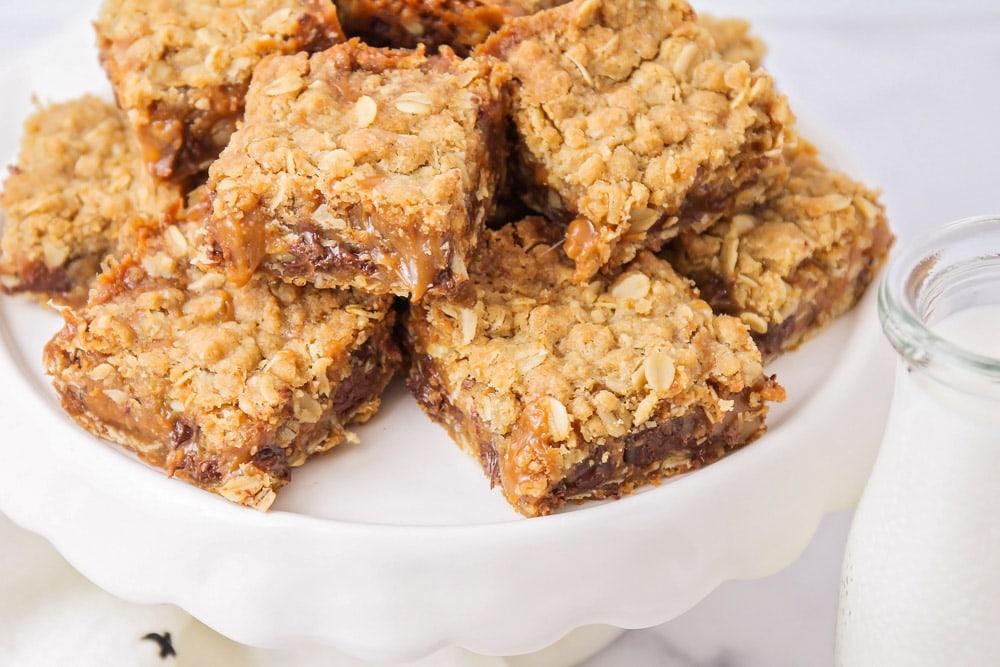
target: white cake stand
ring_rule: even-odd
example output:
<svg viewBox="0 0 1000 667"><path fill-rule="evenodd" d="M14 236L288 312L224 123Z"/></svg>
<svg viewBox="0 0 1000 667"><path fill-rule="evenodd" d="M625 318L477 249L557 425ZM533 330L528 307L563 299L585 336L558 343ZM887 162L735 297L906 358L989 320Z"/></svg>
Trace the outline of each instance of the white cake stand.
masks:
<svg viewBox="0 0 1000 667"><path fill-rule="evenodd" d="M62 413L41 366L41 348L61 324L59 316L24 300L0 299L0 392L4 429L0 442L0 510L19 524L48 538L75 568L104 589L133 602L175 603L210 627L240 642L260 647L325 646L369 660L412 660L454 645L490 656L534 652L585 626L649 627L684 613L725 580L765 576L789 564L805 547L823 514L848 508L858 498L877 450L890 397L893 356L882 340L871 295L856 309L798 352L783 357L772 369L789 391L789 401L772 410L769 432L756 443L704 469L617 501L572 507L553 516L524 520L511 510L478 469L416 406L398 383L388 392L383 411L359 432L362 445L341 447L299 469L269 514L245 509L167 477L83 432ZM14 157L32 92L44 101L66 99L88 91L110 95L96 60L90 26L82 24L0 74L6 102L0 113L0 157Z"/></svg>

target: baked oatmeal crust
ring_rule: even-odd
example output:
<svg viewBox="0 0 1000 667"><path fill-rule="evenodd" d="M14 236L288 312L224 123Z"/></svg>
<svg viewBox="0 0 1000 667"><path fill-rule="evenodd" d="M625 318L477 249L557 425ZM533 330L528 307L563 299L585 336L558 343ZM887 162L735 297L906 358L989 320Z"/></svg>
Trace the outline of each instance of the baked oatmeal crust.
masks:
<svg viewBox="0 0 1000 667"><path fill-rule="evenodd" d="M422 47L412 51L373 48L353 40L309 57L304 54L266 58L257 69L248 98L246 121L209 172L214 201L211 242L217 245L235 282L247 281L259 265L265 272L297 284L311 283L321 287L353 285L370 291L420 298L429 288L451 293L467 277L467 264L492 205L505 160L504 117L507 69L490 58L460 59L445 47L438 55L426 55Z"/></svg>
<svg viewBox="0 0 1000 667"><path fill-rule="evenodd" d="M497 56L509 64L514 74L513 117L518 132L517 163L530 205L554 219L568 224L567 251L577 264L576 280L585 280L604 267L612 268L631 259L653 229L658 244L683 224L705 228L720 216L743 189L750 188L757 199L767 190L756 183L760 175L769 173L768 162L779 161L784 126L792 120L785 99L775 91L770 76L744 62L727 62L715 51L715 42L686 3L649 0L576 0L556 8L512 20L480 46L480 52Z"/></svg>
<svg viewBox="0 0 1000 667"><path fill-rule="evenodd" d="M745 19L734 17L717 17L703 13L698 14L698 23L709 32L715 43L716 49L725 60L732 62L746 61L752 70L760 67L767 50L766 44L758 37L752 33L750 24Z"/></svg>
<svg viewBox="0 0 1000 667"><path fill-rule="evenodd" d="M401 357L391 335L394 317L390 298L337 290L319 290L256 279L242 287L228 286L222 274L199 267L211 265L194 250L200 246L201 222L188 222L142 233L137 251L116 260L100 278L84 308L63 311L65 326L45 348L45 365L67 412L86 429L132 451L148 463L235 502L266 510L296 467L312 455L357 438L346 427L370 419Z"/></svg>
<svg viewBox="0 0 1000 667"><path fill-rule="evenodd" d="M566 0L339 0L338 12L346 34L360 37L369 45L399 48L413 48L423 43L431 52L446 44L462 56L468 55L473 47L483 42L490 34L512 18L530 14L562 3Z"/></svg>
<svg viewBox="0 0 1000 667"><path fill-rule="evenodd" d="M139 220L152 223L162 218L172 219L179 215L184 201L179 188L158 182L145 173L139 154L128 133L124 115L112 104L91 95L38 108L25 122L20 155L5 180L0 198L4 221L0 230L0 292L25 293L64 304L81 305L98 273L101 261L120 245L128 245L129 231Z"/></svg>
<svg viewBox="0 0 1000 667"><path fill-rule="evenodd" d="M631 491L636 485L695 467L749 441L762 432L767 400L781 399L784 391L763 373L758 352L744 326L735 318L717 316L667 264L644 251L617 275L580 284L570 282L574 268L554 244L551 225L531 217L487 234L484 251L490 260L474 266L469 285L456 301L433 296L412 306L405 324L412 360L408 386L428 413L447 428L460 446L483 463L484 469L518 511L530 515L547 513L571 498L607 497Z"/></svg>
<svg viewBox="0 0 1000 667"><path fill-rule="evenodd" d="M813 145L795 134L783 150L791 173L781 191L764 203L723 220L701 234L684 233L663 253L681 273L695 280L706 300L717 310L739 317L749 328L766 359L792 349L820 331L857 302L885 260L893 237L877 192L824 165Z"/></svg>
<svg viewBox="0 0 1000 667"><path fill-rule="evenodd" d="M328 0L250 0L238 3L215 0L104 0L95 24L101 61L110 79L119 105L126 111L142 147L144 158L152 173L159 177L180 180L204 170L224 147L242 113L244 96L254 68L266 54L321 50L344 39L334 5Z"/></svg>

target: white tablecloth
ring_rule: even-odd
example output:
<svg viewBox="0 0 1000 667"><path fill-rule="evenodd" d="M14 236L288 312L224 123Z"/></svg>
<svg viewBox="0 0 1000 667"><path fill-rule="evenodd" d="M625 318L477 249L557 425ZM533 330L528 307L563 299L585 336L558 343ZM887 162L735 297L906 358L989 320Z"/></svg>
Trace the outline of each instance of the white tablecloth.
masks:
<svg viewBox="0 0 1000 667"><path fill-rule="evenodd" d="M902 242L949 220L1000 210L1000 3L984 0L819 3L790 0L707 0L695 3L695 9L747 16L771 47L766 63L802 120L804 132L824 148L833 161L857 177L882 188L891 219ZM360 664L343 656L253 651L227 642L171 606L146 607L120 602L82 579L42 539L22 531L0 516L0 665L287 664ZM827 518L804 556L787 570L765 580L726 584L686 615L662 627L628 633L586 665L766 666L770 667L831 664L838 572L849 515ZM58 0L30 3L3 0L0 4L0 68L61 27L95 14L96 1ZM475 657L452 649L421 662L427 665L500 665L502 660ZM161 660L157 643L141 637L149 632L170 633L177 655Z"/></svg>

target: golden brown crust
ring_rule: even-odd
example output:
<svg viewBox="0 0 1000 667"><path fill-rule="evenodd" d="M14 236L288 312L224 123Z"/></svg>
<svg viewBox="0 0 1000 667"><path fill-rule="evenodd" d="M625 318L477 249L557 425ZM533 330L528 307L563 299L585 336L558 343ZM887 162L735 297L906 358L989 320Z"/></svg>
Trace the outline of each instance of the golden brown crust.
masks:
<svg viewBox="0 0 1000 667"><path fill-rule="evenodd" d="M445 425L468 452L478 457L517 510L528 515L547 513L569 498L602 497L630 491L634 486L700 465L698 450L709 459L758 435L763 430L764 401L782 397L780 388L763 375L759 354L743 325L735 318L717 316L667 264L644 251L617 275L574 285L572 263L557 249L543 220L529 218L486 235L484 261L474 266L467 291L456 301L434 296L412 306L406 326L414 360L409 384L426 410ZM647 442L654 436L662 442L654 447Z"/></svg>
<svg viewBox="0 0 1000 667"><path fill-rule="evenodd" d="M138 151L128 135L124 115L112 104L90 95L38 109L25 122L20 155L6 180L0 199L4 216L0 246L0 290L10 293L24 292L62 304L82 305L104 258L121 244L128 245L127 236L138 220L151 223L178 215L183 202L179 188L159 183L146 173Z"/></svg>
<svg viewBox="0 0 1000 667"><path fill-rule="evenodd" d="M243 99L254 68L267 54L319 50L344 39L333 4L328 0L252 0L236 3L207 0L104 0L95 26L102 64L109 75L119 106L126 111L142 147L145 162L157 177L179 179L204 170L223 148L243 111Z"/></svg>
<svg viewBox="0 0 1000 667"><path fill-rule="evenodd" d="M339 16L348 35L361 37L369 45L399 48L413 48L422 43L433 51L445 44L464 56L512 17L530 14L562 3L567 0L341 0L337 3Z"/></svg>
<svg viewBox="0 0 1000 667"><path fill-rule="evenodd" d="M599 269L628 262L652 230L657 245L684 223L703 228L722 215L745 187L754 190L754 199L766 192L756 182L779 159L784 126L791 120L785 99L776 93L769 76L743 62L727 62L716 53L714 40L696 21L693 11L683 1L629 0L575 0L565 5L510 21L481 47L482 52L497 55L511 66L514 75L513 114L519 137L517 158L530 205L559 221L580 220L573 236L577 243L568 250L577 264L577 280L585 280Z"/></svg>
<svg viewBox="0 0 1000 667"><path fill-rule="evenodd" d="M752 70L760 67L767 50L765 43L759 38L750 32L751 26L745 19L733 17L715 17L701 12L698 16L698 23L709 32L715 43L715 48L725 60L732 62L746 61Z"/></svg>
<svg viewBox="0 0 1000 667"><path fill-rule="evenodd" d="M505 157L503 115L507 76L503 66L488 58L459 59L449 50L427 57L422 48L411 51L372 48L354 40L309 57L304 54L267 58L257 70L248 97L246 121L209 172L214 199L213 236L235 281L246 280L258 266L272 275L299 284L309 282L322 287L351 285L375 292L418 298L430 288L451 291L466 278L466 266L489 211Z"/></svg>
<svg viewBox="0 0 1000 667"><path fill-rule="evenodd" d="M187 481L239 503L265 510L290 476L290 467L301 465L307 457L354 438L346 426L370 418L399 358L390 336L393 320L391 299L338 290L319 290L256 279L240 289L227 284L223 275L199 267L211 263L193 254L200 243L200 221L148 231L134 253L119 258L100 278L85 308L63 311L65 326L45 348L45 365L68 413L87 430L135 452L145 461Z"/></svg>
<svg viewBox="0 0 1000 667"><path fill-rule="evenodd" d="M797 137L784 150L791 174L781 192L765 203L719 222L703 234L683 233L664 253L680 272L694 279L713 308L741 318L748 326L766 358L794 348L819 331L857 302L885 259L893 238L878 193L831 169L821 162L813 145Z"/></svg>

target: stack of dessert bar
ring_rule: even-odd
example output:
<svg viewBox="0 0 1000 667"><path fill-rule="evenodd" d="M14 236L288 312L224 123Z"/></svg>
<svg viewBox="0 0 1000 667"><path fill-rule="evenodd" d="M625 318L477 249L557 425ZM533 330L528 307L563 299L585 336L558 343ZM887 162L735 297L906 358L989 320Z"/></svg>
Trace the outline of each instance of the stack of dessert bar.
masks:
<svg viewBox="0 0 1000 667"><path fill-rule="evenodd" d="M94 26L117 104L89 96L40 108L27 122L20 156L4 184L0 287L59 305L66 324L46 347L44 361L65 409L83 427L176 476L237 502L265 510L307 457L356 438L349 428L374 416L384 389L400 367L415 399L473 457L516 510L529 517L552 512L571 499L610 498L711 462L761 436L769 404L785 395L763 364L802 343L856 303L885 258L892 239L877 193L826 167L796 128L786 100L760 65L764 47L743 21L699 16L682 0L341 0L257 0L241 3L200 0L105 0Z"/></svg>

